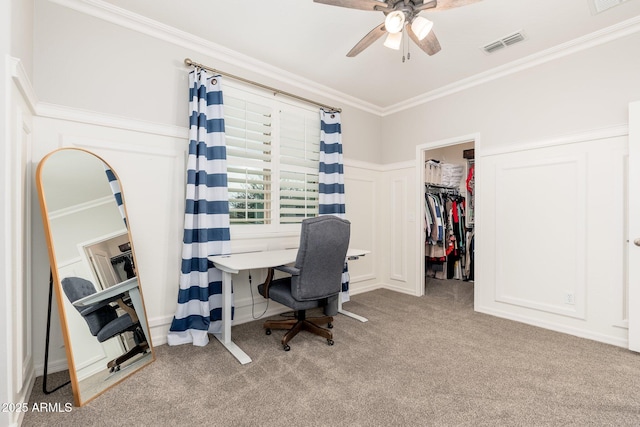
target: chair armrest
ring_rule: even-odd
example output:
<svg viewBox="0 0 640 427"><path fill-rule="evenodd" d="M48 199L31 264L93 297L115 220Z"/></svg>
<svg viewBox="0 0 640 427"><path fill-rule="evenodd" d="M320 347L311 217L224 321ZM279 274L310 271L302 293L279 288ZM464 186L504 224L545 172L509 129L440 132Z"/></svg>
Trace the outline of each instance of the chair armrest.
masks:
<svg viewBox="0 0 640 427"><path fill-rule="evenodd" d="M269 287L272 281L274 274L274 268L269 268L268 271L267 276L264 281L263 286L262 292L260 292L263 297L267 299L269 298Z"/></svg>
<svg viewBox="0 0 640 427"><path fill-rule="evenodd" d="M88 306L79 308L79 311L82 316L85 316L92 313L101 308L113 302L122 298L125 293L123 293L116 295Z"/></svg>
<svg viewBox="0 0 640 427"><path fill-rule="evenodd" d="M298 276L300 275L300 271L298 268L290 266L282 265L284 266L278 266L274 268L278 270L285 272L293 276Z"/></svg>

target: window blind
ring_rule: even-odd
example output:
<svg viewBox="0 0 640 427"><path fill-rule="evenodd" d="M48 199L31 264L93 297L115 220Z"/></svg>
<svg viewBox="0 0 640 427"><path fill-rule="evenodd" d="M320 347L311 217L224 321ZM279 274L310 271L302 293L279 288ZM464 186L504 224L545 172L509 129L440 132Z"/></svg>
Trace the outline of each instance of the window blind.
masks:
<svg viewBox="0 0 640 427"><path fill-rule="evenodd" d="M318 173L320 138L320 122L317 110L288 104L269 97L234 89L230 90L225 89L224 100L228 174L230 219L232 224L251 224L272 225L298 223L306 218L318 215Z"/></svg>
<svg viewBox="0 0 640 427"><path fill-rule="evenodd" d="M225 129L227 149L228 181L230 220L232 224L269 224L271 220L270 210L272 170L272 120L271 107L234 96L225 94L224 103Z"/></svg>

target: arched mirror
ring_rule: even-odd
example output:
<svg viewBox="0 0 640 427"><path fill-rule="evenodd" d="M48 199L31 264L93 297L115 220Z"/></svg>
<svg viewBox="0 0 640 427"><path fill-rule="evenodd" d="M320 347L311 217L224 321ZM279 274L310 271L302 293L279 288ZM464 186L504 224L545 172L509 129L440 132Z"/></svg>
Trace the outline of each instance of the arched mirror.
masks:
<svg viewBox="0 0 640 427"><path fill-rule="evenodd" d="M95 154L82 149L62 148L49 154L39 164L36 175L44 227L48 245L51 270L63 332L75 404L81 406L155 359L152 347L140 283L136 268L134 246L127 224L126 207L117 175L107 163Z"/></svg>

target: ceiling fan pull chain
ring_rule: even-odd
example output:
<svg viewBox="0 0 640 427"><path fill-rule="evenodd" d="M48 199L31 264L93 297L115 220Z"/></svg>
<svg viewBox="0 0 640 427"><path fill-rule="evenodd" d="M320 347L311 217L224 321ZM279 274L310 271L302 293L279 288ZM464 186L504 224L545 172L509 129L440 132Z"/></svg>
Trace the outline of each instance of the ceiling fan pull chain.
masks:
<svg viewBox="0 0 640 427"><path fill-rule="evenodd" d="M404 64L405 60L405 53L406 41L406 37L403 37L402 42L403 53L402 57L402 61Z"/></svg>

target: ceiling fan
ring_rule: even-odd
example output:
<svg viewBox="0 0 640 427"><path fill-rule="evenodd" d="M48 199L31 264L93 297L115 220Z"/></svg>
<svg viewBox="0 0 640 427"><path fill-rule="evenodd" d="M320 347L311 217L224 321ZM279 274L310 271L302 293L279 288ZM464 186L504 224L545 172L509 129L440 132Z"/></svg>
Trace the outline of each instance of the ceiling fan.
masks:
<svg viewBox="0 0 640 427"><path fill-rule="evenodd" d="M360 53L383 35L387 35L384 45L395 50L400 48L403 30L405 30L409 37L425 52L429 55L433 55L441 50L440 44L432 29L434 23L419 15L421 11L429 9L436 11L440 11L472 4L481 0L314 0L314 2L324 4L362 10L379 11L383 12L386 17L384 22L372 30L364 37L347 53L347 57L354 57Z"/></svg>

